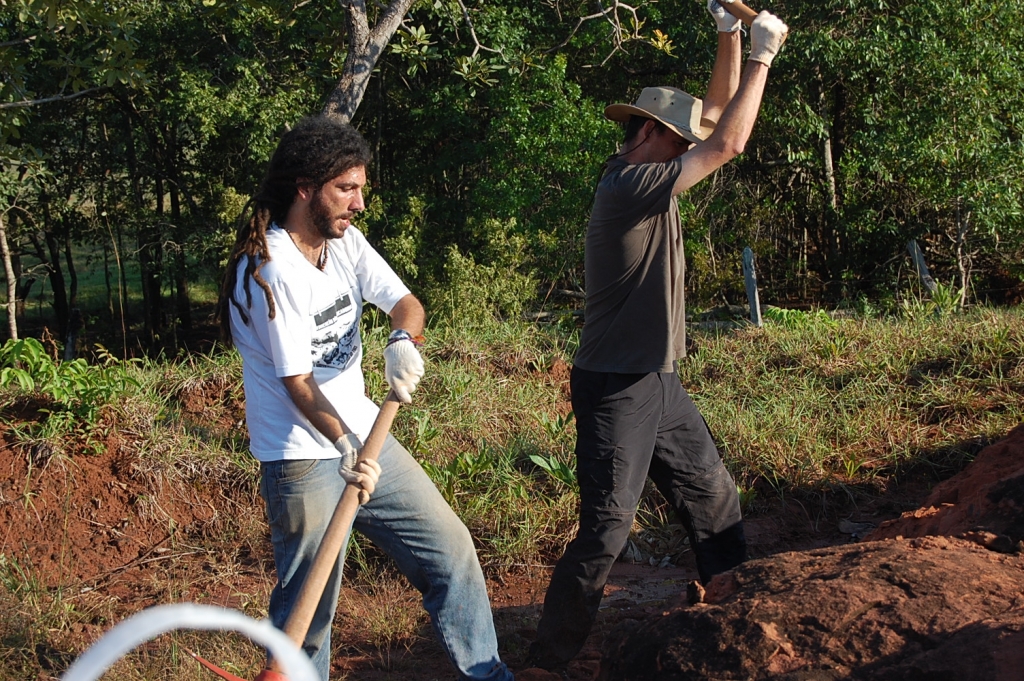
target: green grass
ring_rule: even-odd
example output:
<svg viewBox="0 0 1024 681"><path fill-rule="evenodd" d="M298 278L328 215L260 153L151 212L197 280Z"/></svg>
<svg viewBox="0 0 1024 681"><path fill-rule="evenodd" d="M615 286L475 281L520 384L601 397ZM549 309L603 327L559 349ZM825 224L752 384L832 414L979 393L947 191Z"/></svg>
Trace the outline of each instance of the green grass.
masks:
<svg viewBox="0 0 1024 681"><path fill-rule="evenodd" d="M681 377L721 442L727 462L741 480L767 479L787 488L814 486L896 474L918 464L959 469L973 449L965 443L999 437L1024 418L1024 317L1019 310L980 310L962 315L895 320L865 319L835 320L803 328L774 323L726 335L698 335L698 351L682 365Z"/></svg>
<svg viewBox="0 0 1024 681"><path fill-rule="evenodd" d="M894 318L834 319L826 314L773 313L764 327L724 331L690 330L694 351L680 365L680 377L707 419L747 502L765 496L763 481L780 497L855 487L867 490L924 468L935 480L961 469L980 448L1024 420L1024 309L978 309L954 314L918 314ZM484 569L492 575L552 564L574 532L577 498L572 469L575 432L561 380L578 342L578 331L570 327L497 322L473 326L431 325L425 349L428 369L412 404L400 409L393 432L419 460L474 535ZM258 468L246 450L246 433L239 423L242 408L241 367L237 353L221 351L163 362L144 360L108 365L86 385L94 391L107 374L120 380L118 393L97 390L109 404L90 413L96 424L60 433L62 453L82 451L97 432L116 434L135 475L151 480L153 489L219 487L246 501L244 511L225 515L209 530L208 549L223 557L217 568L230 581L232 549L265 544L261 505L255 490ZM0 661L25 679L37 672L35 651L41 644L61 651L60 632L97 615L41 587L16 555L0 558L0 649ZM418 639L422 621L405 612L406 595L382 582L381 555L359 540L349 552L348 580L374 598L385 592L396 609L373 627L381 655ZM687 550L677 521L652 487L641 505L634 531L634 542L663 555ZM364 323L366 383L376 401L384 397L382 349L388 332L382 315L370 313ZM168 660L146 654L111 673L116 679L155 678L149 671ZM0 404L7 406L39 396L13 378L0 392ZM227 642L216 657L258 665L258 654ZM47 432L23 427L9 433L34 433L31 447ZM253 599L250 614L261 617L266 599ZM167 585L167 598L172 601L182 586Z"/></svg>
<svg viewBox="0 0 1024 681"><path fill-rule="evenodd" d="M781 495L853 485L874 485L925 466L935 478L961 469L981 444L998 438L1024 419L1024 315L1021 310L976 309L968 313L890 318L835 319L827 314L792 314L785 319L730 332L690 331L697 351L680 363L681 379L705 415L745 496L759 480L768 481ZM558 409L564 397L546 374L555 361L571 362L577 335L558 329L509 323L468 329L440 328L430 332L428 371L414 405L401 410L395 433L416 454L478 539L483 563L497 569L552 561L571 534L576 500L574 487L536 460L571 466L574 429ZM637 534L652 530L671 535L675 521L652 489L638 516ZM379 359L384 330L367 334L368 384L383 385Z"/></svg>
<svg viewBox="0 0 1024 681"><path fill-rule="evenodd" d="M85 330L109 337L111 324L119 330L123 324L128 330L141 319L144 303L138 259L128 252L121 255L125 287L122 300L119 290L119 269L113 250L108 250L105 264L102 245L76 245L72 249L78 280L77 301L72 305L82 311ZM36 280L25 301L23 317L19 320L20 324L30 329L40 329L47 325L54 333L53 292L52 285L43 265L32 254L22 257L22 264L26 272L34 272ZM219 291L218 278L205 272L202 264L190 258L188 265L190 274L189 295L193 308L210 307L216 302ZM162 285L163 303L168 312L174 308L174 291L170 275L170 254L165 254L165 274ZM0 305L0 324L7 328L6 288L0 292L4 305ZM65 288L70 289L70 277L65 270ZM124 246L130 248L131 240L125 239ZM66 264L62 259L60 266L66 269Z"/></svg>

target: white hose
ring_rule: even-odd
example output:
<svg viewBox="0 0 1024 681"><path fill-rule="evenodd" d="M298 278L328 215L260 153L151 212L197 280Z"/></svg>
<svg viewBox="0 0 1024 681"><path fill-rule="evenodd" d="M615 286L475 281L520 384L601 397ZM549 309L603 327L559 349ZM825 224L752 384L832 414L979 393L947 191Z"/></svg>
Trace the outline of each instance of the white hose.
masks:
<svg viewBox="0 0 1024 681"><path fill-rule="evenodd" d="M253 641L266 647L291 681L320 681L319 676L308 657L282 632L271 625L267 620L257 621L237 611L211 606L184 603L157 606L143 611L122 622L109 631L79 657L62 677L62 681L95 681L115 662L138 645L169 631L180 629L216 630L235 631L246 635Z"/></svg>

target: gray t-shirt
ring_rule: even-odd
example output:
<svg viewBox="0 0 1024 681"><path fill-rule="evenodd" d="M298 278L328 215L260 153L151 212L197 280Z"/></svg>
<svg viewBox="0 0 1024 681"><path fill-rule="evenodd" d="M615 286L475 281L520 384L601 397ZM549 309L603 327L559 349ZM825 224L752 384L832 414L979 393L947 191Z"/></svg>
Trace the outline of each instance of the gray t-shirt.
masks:
<svg viewBox="0 0 1024 681"><path fill-rule="evenodd" d="M598 186L585 241L586 307L580 346L574 361L575 365L585 370L618 373L675 372L675 360L685 355L684 246L677 203L671 189L681 170L681 157L668 162L631 165L620 159L610 161Z"/></svg>

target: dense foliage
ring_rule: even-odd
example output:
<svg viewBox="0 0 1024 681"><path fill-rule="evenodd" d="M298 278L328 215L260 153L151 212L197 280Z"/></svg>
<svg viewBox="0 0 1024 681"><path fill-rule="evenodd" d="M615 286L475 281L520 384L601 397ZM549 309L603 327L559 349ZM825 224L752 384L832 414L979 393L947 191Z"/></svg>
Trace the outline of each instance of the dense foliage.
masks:
<svg viewBox="0 0 1024 681"><path fill-rule="evenodd" d="M0 212L10 252L18 316L31 296L45 297L47 324L63 341L78 325L75 309L84 309L86 320L110 319L123 333L137 316L143 345L160 345L194 325L192 307L218 278L236 218L283 126L323 107L337 81L347 50L344 3L198 0L9 0L0 9ZM687 231L692 308L743 300L739 260L744 245L756 250L763 301L819 304L893 300L915 281L904 245L919 239L938 280L968 300L1015 301L1022 289L1024 247L1022 129L1021 0L997 7L979 1L892 3L882 0L791 0L770 8L788 21L792 34L774 67L757 129L743 156L690 193L681 206ZM601 114L606 103L631 100L645 84L672 83L701 95L713 57L713 25L699 1L608 6L608 15L579 22L594 11L590 2L553 0L525 5L501 0L421 0L414 4L377 65L353 122L373 141L372 202L364 229L439 316L471 316L566 308L583 287L582 242L594 182L620 134ZM80 300L79 283L88 271L103 273L101 294Z"/></svg>

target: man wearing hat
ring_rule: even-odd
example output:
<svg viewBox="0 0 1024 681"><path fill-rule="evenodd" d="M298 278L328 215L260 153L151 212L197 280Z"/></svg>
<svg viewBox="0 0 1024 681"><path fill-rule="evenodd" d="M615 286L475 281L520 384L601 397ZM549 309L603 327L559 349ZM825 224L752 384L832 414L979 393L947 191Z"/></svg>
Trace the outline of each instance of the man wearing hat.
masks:
<svg viewBox="0 0 1024 681"><path fill-rule="evenodd" d="M672 87L645 87L634 105L614 104L605 109L607 118L625 123L625 142L606 164L596 193L585 242L586 319L571 375L572 403L577 423L577 469L581 500L578 533L556 566L546 596L536 639L530 649L531 665L561 672L582 647L596 616L610 568L624 546L648 475L678 513L688 532L702 582L745 561L746 546L736 485L723 464L706 423L678 379L675 360L685 355L683 238L676 198L742 152L752 130L760 105L769 67L789 30L778 17L762 11L752 23L750 56L743 67L740 23L714 0L707 4L719 30L716 57L704 102Z"/></svg>

